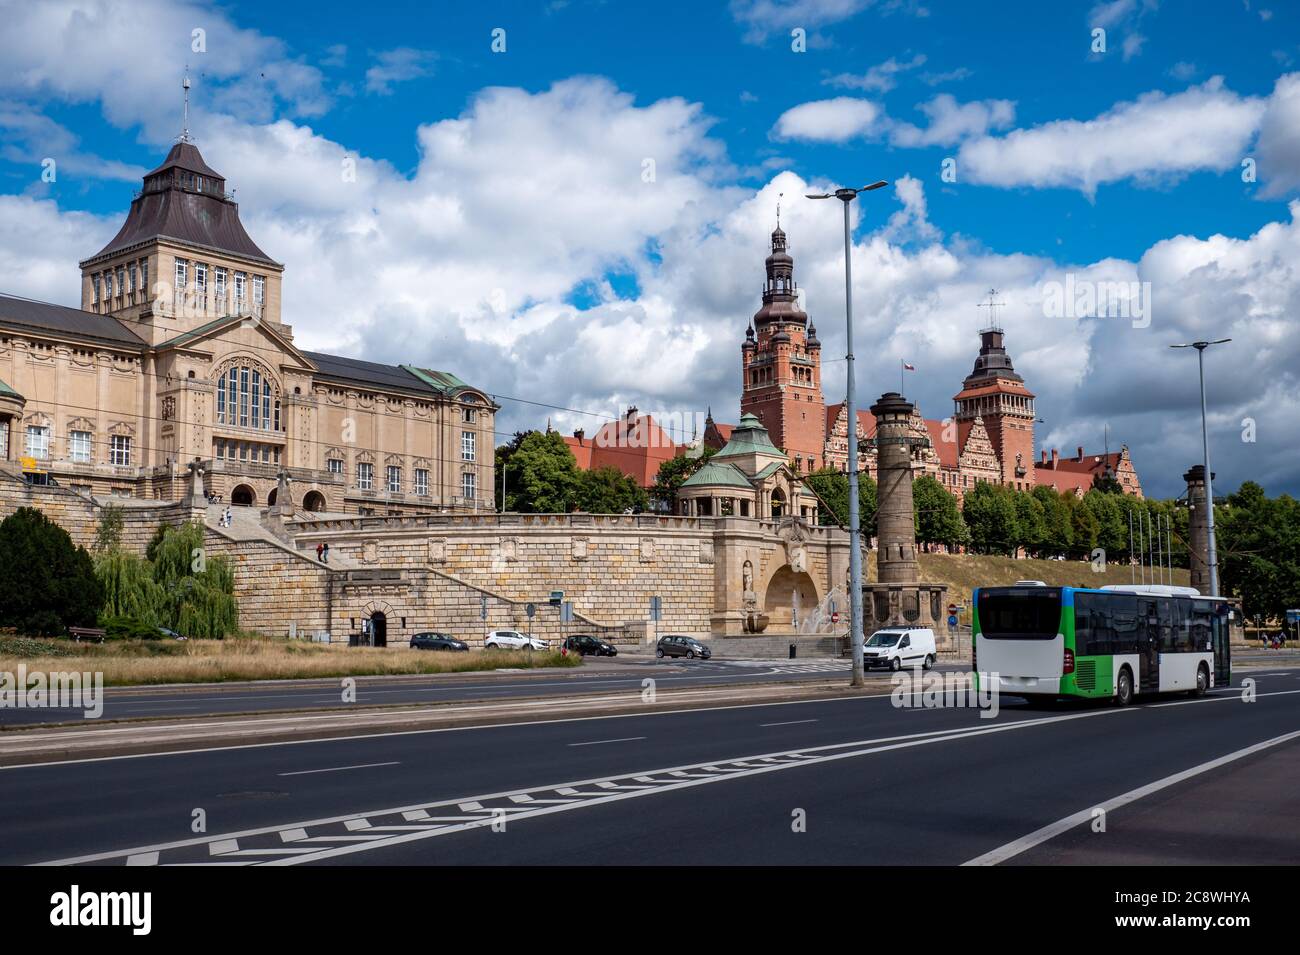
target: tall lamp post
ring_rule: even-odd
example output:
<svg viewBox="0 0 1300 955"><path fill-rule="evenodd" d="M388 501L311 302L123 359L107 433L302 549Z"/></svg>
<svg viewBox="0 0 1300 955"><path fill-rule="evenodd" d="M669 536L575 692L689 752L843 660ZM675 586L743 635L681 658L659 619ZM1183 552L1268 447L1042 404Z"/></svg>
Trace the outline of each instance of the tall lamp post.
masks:
<svg viewBox="0 0 1300 955"><path fill-rule="evenodd" d="M1230 337L1213 341L1200 341L1170 345L1174 348L1195 348L1198 354L1201 406L1203 449L1203 463L1205 474L1207 520L1207 559L1210 583L1210 596L1219 596L1216 537L1214 519L1214 502L1208 443L1206 400L1204 368L1204 353L1209 346L1230 342Z"/></svg>
<svg viewBox="0 0 1300 955"><path fill-rule="evenodd" d="M860 515L858 471L857 418L855 392L851 282L850 204L859 193L879 189L889 184L882 180L860 188L841 188L832 193L806 195L811 199L837 198L842 202L844 215L844 234L847 356L846 406L848 425L849 529L850 563L850 639L852 654L852 671L851 686L860 687L865 685L863 650L862 580L862 567L860 543Z"/></svg>

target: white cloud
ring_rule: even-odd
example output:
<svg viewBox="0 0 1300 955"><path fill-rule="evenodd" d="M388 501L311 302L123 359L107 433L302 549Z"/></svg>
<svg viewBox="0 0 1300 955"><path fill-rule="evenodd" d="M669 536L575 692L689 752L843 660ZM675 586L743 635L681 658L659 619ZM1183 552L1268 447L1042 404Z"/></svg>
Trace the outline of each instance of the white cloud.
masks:
<svg viewBox="0 0 1300 955"><path fill-rule="evenodd" d="M922 66L926 61L926 55L918 53L909 60L902 62L892 57L882 63L870 67L864 75L841 73L823 80L824 84L844 88L861 90L867 92L884 93L896 87L898 81L894 78L899 74Z"/></svg>
<svg viewBox="0 0 1300 955"><path fill-rule="evenodd" d="M733 18L747 28L745 39L749 42L762 42L771 33L786 32L797 27L812 29L849 19L872 5L875 0L732 0L730 7Z"/></svg>
<svg viewBox="0 0 1300 955"><path fill-rule="evenodd" d="M397 83L407 82L432 75L437 57L436 52L406 47L401 47L381 52L377 55L375 64L366 70L366 91L386 96L392 92L392 86Z"/></svg>
<svg viewBox="0 0 1300 955"><path fill-rule="evenodd" d="M1300 73L1291 73L1279 78L1261 119L1257 150L1260 174L1265 184L1264 196L1280 196L1300 188Z"/></svg>
<svg viewBox="0 0 1300 955"><path fill-rule="evenodd" d="M896 145L907 147L921 147L935 145L951 145L971 137L982 136L990 131L1005 128L1015 120L1015 104L1008 100L986 100L961 103L949 94L943 93L918 107L930 120L925 130L908 123L895 123L890 130L891 141Z"/></svg>
<svg viewBox="0 0 1300 955"><path fill-rule="evenodd" d="M778 119L773 132L777 138L819 142L841 143L876 131L876 120L882 116L882 110L872 101L851 97L839 97L831 99L807 102L785 111Z"/></svg>
<svg viewBox="0 0 1300 955"><path fill-rule="evenodd" d="M1131 102L1120 103L1092 120L1057 120L1026 129L1018 129L1001 138L989 137L965 141L958 157L964 180L1005 187L1024 186L1073 188L1093 196L1098 185L1132 177L1140 179L1173 179L1198 170L1222 171L1240 164L1265 108L1262 99L1241 96L1223 87L1222 77L1215 77L1178 94L1148 93Z"/></svg>

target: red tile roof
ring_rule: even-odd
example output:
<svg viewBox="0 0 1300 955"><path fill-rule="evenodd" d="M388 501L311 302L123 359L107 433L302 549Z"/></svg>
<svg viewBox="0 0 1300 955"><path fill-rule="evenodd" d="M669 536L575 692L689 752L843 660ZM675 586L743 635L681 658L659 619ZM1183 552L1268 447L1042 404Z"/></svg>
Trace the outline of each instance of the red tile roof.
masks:
<svg viewBox="0 0 1300 955"><path fill-rule="evenodd" d="M573 452L580 468L587 470L604 467L613 467L636 481L641 487L649 487L653 484L660 465L681 453L682 449L650 415L643 415L630 422L625 418L605 423L591 438L564 437L565 442Z"/></svg>

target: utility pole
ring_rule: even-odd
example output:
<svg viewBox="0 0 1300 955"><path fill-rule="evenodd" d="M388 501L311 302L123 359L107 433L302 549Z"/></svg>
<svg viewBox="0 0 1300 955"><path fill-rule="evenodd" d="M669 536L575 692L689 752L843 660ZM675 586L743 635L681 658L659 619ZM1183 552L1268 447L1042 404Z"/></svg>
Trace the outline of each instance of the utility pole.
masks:
<svg viewBox="0 0 1300 955"><path fill-rule="evenodd" d="M860 687L865 685L863 649L862 580L862 563L860 542L859 463L858 454L853 342L850 205L860 192L871 191L888 185L887 181L879 181L857 189L841 188L832 193L806 196L811 199L837 198L842 201L844 217L847 364L846 373L846 409L848 420L848 458L847 467L849 483L850 635L852 657L852 671L851 686Z"/></svg>
<svg viewBox="0 0 1300 955"><path fill-rule="evenodd" d="M1203 464L1205 472L1207 522L1207 559L1210 582L1210 596L1219 596L1217 553L1214 517L1214 502L1208 443L1207 410L1204 370L1204 353L1208 346L1230 342L1230 337L1213 341L1200 341L1171 345L1174 348L1194 347L1198 354L1203 447Z"/></svg>

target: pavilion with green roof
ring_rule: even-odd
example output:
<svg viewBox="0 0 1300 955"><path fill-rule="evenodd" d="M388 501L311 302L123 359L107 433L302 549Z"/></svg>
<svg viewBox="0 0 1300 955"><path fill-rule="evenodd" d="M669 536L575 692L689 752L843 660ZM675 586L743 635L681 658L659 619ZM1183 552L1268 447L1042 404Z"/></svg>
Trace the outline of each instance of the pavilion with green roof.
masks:
<svg viewBox="0 0 1300 955"><path fill-rule="evenodd" d="M746 412L732 432L728 442L683 483L678 495L680 513L689 516L730 516L775 519L796 515L814 524L817 519L817 499L792 473L787 456L771 442L769 433L760 420L752 414Z"/></svg>

